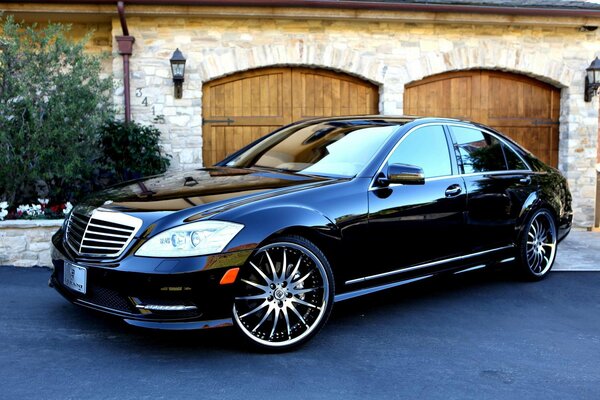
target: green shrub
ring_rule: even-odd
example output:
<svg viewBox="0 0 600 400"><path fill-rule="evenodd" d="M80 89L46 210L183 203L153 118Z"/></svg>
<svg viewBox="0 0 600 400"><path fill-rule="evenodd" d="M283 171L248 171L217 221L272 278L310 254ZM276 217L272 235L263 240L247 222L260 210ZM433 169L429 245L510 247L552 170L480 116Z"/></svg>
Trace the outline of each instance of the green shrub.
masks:
<svg viewBox="0 0 600 400"><path fill-rule="evenodd" d="M163 155L159 145L160 132L155 126L145 126L135 122L109 121L103 125L100 131L100 149L102 153L100 160L100 169L104 172L109 172L111 176L106 183L114 183L157 174L164 172L170 164L170 156Z"/></svg>
<svg viewBox="0 0 600 400"><path fill-rule="evenodd" d="M13 205L35 202L38 197L49 197L52 205L74 199L90 189L89 182L95 168L94 161L100 157L97 142L97 134L102 123L111 115L112 109L110 101L112 82L111 77L102 77L100 57L86 54L84 48L87 38L76 43L65 37L71 27L58 24L50 24L43 28L15 23L10 16L1 21L0 34L0 200L6 200Z"/></svg>

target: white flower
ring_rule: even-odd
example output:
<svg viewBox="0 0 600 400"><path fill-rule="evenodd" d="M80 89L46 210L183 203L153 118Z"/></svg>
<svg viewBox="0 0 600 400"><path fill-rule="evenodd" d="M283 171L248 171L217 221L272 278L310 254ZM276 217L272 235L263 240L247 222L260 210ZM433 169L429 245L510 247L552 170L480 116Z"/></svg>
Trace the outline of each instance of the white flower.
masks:
<svg viewBox="0 0 600 400"><path fill-rule="evenodd" d="M0 209L5 210L8 208L8 203L5 201L1 202L0 203Z"/></svg>
<svg viewBox="0 0 600 400"><path fill-rule="evenodd" d="M35 205L31 204L33 205L22 205L18 206L17 211L19 213L29 216L33 216L33 217L42 215L43 213L41 205Z"/></svg>
<svg viewBox="0 0 600 400"><path fill-rule="evenodd" d="M38 202L43 205L47 205L49 201L49 199L46 199L38 198Z"/></svg>
<svg viewBox="0 0 600 400"><path fill-rule="evenodd" d="M65 206L65 209L63 209L63 213L66 215L72 210L73 206L70 202L67 202Z"/></svg>
<svg viewBox="0 0 600 400"><path fill-rule="evenodd" d="M5 220L3 219L7 216L8 212L6 209L2 209L0 212L0 221Z"/></svg>

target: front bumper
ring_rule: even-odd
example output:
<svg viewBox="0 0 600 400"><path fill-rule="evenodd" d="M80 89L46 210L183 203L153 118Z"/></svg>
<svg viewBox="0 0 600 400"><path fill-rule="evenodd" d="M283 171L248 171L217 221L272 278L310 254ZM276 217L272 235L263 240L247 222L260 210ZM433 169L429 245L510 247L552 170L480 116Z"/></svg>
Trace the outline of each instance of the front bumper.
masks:
<svg viewBox="0 0 600 400"><path fill-rule="evenodd" d="M61 234L57 234L53 241L52 256L54 268L49 284L72 303L122 318L128 323L132 325L158 329L200 329L231 325L231 312L233 304L233 293L235 284L221 285L220 280L229 268L242 267L252 250L244 250L237 252L210 256L179 259L162 259L138 257L126 254L120 261L109 263L74 259L62 246ZM86 268L87 285L85 294L73 290L64 285L64 261Z"/></svg>

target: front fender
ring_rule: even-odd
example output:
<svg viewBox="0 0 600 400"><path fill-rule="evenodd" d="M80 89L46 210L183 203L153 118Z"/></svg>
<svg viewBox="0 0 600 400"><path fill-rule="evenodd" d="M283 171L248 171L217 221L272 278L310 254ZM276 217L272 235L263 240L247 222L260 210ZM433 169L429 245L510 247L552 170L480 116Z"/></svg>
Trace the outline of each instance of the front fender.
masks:
<svg viewBox="0 0 600 400"><path fill-rule="evenodd" d="M280 206L264 208L249 212L236 218L236 222L244 224L244 228L240 232L229 244L224 251L228 252L243 249L255 248L267 239L275 235L280 234L286 231L308 229L316 234L338 239L340 238L340 233L336 226L331 220L321 213L316 210L305 207L292 205L284 205Z"/></svg>

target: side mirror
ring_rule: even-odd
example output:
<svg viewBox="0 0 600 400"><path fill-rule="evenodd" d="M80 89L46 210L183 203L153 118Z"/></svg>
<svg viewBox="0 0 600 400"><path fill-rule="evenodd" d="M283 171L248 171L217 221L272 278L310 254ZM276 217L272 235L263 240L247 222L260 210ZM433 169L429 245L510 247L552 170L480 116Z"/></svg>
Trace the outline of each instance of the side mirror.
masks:
<svg viewBox="0 0 600 400"><path fill-rule="evenodd" d="M390 164L384 177L382 172L377 180L380 185L385 186L392 184L419 185L425 183L424 172L422 168L413 165L401 164Z"/></svg>

